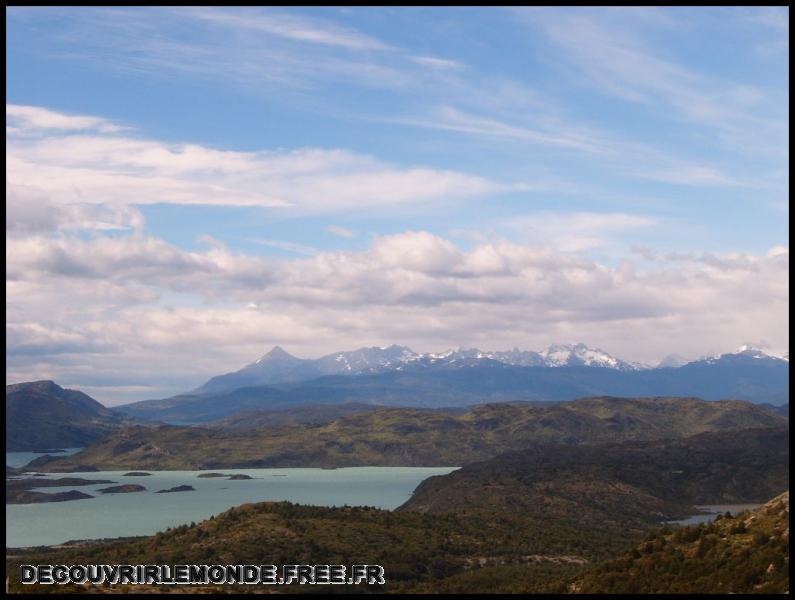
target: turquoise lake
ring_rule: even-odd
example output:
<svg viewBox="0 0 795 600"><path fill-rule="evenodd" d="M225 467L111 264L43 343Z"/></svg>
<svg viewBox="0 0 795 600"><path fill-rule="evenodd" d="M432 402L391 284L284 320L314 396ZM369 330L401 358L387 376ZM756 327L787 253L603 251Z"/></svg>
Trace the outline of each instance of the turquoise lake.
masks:
<svg viewBox="0 0 795 600"><path fill-rule="evenodd" d="M101 494L96 490L113 484L40 488L44 493L75 489L95 497L88 499L62 502L6 506L6 547L18 547L60 544L71 540L150 535L170 527L203 520L240 504L265 501L289 501L303 504L325 506L357 505L393 509L406 502L418 484L430 476L447 474L458 467L419 468L415 467L356 467L336 469L295 468L273 469L219 469L218 472L248 475L255 479L232 481L222 478L203 479L196 476L203 471L151 471L151 476L122 476L126 471L46 474L46 478L76 477L87 479L106 479L122 484L139 484L146 487L148 491L119 494ZM196 491L159 494L154 492L180 485L192 485Z"/></svg>

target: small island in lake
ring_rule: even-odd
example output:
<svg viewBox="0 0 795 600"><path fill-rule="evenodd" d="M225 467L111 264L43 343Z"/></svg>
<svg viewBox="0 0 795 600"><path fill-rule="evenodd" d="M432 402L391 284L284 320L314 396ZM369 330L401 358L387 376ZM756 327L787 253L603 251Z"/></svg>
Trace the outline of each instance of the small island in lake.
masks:
<svg viewBox="0 0 795 600"><path fill-rule="evenodd" d="M254 479L250 476L245 474L234 474L229 476L227 479L230 480L249 480Z"/></svg>
<svg viewBox="0 0 795 600"><path fill-rule="evenodd" d="M227 477L228 475L223 473L211 472L209 473L201 473L196 476L199 478L214 478Z"/></svg>
<svg viewBox="0 0 795 600"><path fill-rule="evenodd" d="M26 504L48 502L56 502L90 498L94 497L75 490L65 492L49 493L37 491L31 491L32 488L78 486L115 483L109 480L92 480L71 477L56 479L6 479L6 504Z"/></svg>
<svg viewBox="0 0 795 600"><path fill-rule="evenodd" d="M104 494L113 493L129 493L145 491L147 489L143 486L135 484L126 484L124 485L114 486L106 488L99 489L98 491Z"/></svg>
<svg viewBox="0 0 795 600"><path fill-rule="evenodd" d="M23 490L14 494L13 497L7 497L7 504L31 504L36 503L59 502L93 498L93 496L76 490L72 490L65 492L49 493Z"/></svg>
<svg viewBox="0 0 795 600"><path fill-rule="evenodd" d="M125 473L121 476L151 476L152 474L148 472L138 471L133 471L131 472Z"/></svg>
<svg viewBox="0 0 795 600"><path fill-rule="evenodd" d="M189 485L181 485L168 489L160 490L155 493L169 493L178 492L195 491L195 488Z"/></svg>

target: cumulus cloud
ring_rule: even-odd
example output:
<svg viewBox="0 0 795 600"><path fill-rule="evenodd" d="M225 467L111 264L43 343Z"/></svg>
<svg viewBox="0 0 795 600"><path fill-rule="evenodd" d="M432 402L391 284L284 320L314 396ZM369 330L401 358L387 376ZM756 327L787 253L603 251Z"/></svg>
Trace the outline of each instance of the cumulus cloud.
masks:
<svg viewBox="0 0 795 600"><path fill-rule="evenodd" d="M125 205L109 205L78 203L70 204L54 204L46 193L37 188L6 183L6 227L7 235L16 236L37 233L67 231L81 231L142 230L144 226L144 218L140 211L134 207Z"/></svg>
<svg viewBox="0 0 795 600"><path fill-rule="evenodd" d="M7 105L6 112L7 131L16 135L40 133L44 131L68 131L91 130L107 133L115 133L128 129L105 119L91 116L73 115L53 111L42 107L18 105Z"/></svg>
<svg viewBox="0 0 795 600"><path fill-rule="evenodd" d="M121 387L163 381L162 389L189 388L212 374L239 367L276 343L306 357L365 344L403 343L424 350L463 346L539 348L553 342L590 341L631 360L654 360L671 351L690 356L731 349L743 340L765 338L777 347L788 348L788 248L778 247L763 255L683 255L672 261L661 255L648 269L629 261L613 266L542 246L501 241L482 242L465 251L443 238L420 230L373 238L370 248L357 252L320 252L311 257L279 260L236 254L217 243L200 252L189 252L144 235L93 238L33 236L7 240L8 268L9 380L36 377L37 359L62 378L75 381L81 368L92 371L84 380L95 386L107 385L110 377Z"/></svg>

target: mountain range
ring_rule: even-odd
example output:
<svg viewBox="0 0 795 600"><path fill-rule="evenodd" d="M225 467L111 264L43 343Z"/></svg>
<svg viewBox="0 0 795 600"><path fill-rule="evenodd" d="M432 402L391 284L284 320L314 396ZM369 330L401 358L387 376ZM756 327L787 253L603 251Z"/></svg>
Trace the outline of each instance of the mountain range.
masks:
<svg viewBox="0 0 795 600"><path fill-rule="evenodd" d="M417 354L402 345L331 354L315 360L296 358L277 346L257 361L237 371L214 377L193 391L161 400L148 400L115 407L120 412L137 418L177 424L204 423L228 417L242 411L290 409L309 404L319 405L360 404L435 408L467 406L489 402L522 401L562 401L597 395L624 396L695 396L710 400L737 399L780 405L788 403L788 360L766 354L758 349L745 346L735 352L693 361L677 367L642 368L581 344L566 346L553 346L542 352L519 351L485 352L476 349L451 351L438 354Z"/></svg>
<svg viewBox="0 0 795 600"><path fill-rule="evenodd" d="M463 368L487 365L494 362L512 366L557 368L582 366L612 369L620 371L634 371L655 368L679 367L692 362L712 362L730 355L739 355L755 359L788 361L788 353L783 357L766 353L763 349L745 344L734 352L688 362L675 354L670 354L655 367L616 358L603 350L579 344L552 345L539 352L515 349L506 351L483 351L478 348L450 350L440 353L417 353L404 346L364 347L353 351L337 352L315 359L303 359L293 356L278 345L257 360L237 371L214 377L190 393L196 394L217 393L247 387L305 381L328 375L348 375L443 366Z"/></svg>
<svg viewBox="0 0 795 600"><path fill-rule="evenodd" d="M572 345L553 345L539 352L515 349L506 351L486 352L476 348L452 350L440 353L416 353L406 346L364 347L353 351L337 352L315 359L302 359L291 355L278 345L256 361L237 371L214 377L191 393L198 394L217 393L245 387L305 381L327 375L348 375L437 366L471 367L495 362L515 366L540 367L589 366L629 371L645 368L641 365L627 362L614 357L602 350L589 348L584 343Z"/></svg>

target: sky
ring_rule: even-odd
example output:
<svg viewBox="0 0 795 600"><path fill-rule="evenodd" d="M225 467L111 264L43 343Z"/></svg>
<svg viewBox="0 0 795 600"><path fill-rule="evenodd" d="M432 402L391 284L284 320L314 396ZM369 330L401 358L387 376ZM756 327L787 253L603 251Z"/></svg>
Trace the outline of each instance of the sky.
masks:
<svg viewBox="0 0 795 600"><path fill-rule="evenodd" d="M789 350L788 227L788 8L186 8L16 7L6 9L7 383L46 378L86 392L107 405L174 395L249 363L276 345L307 359L364 346L402 344L420 352L458 348L539 350L555 343L586 343L626 360L653 364L672 352L689 359L727 352L748 341L780 351Z"/></svg>

